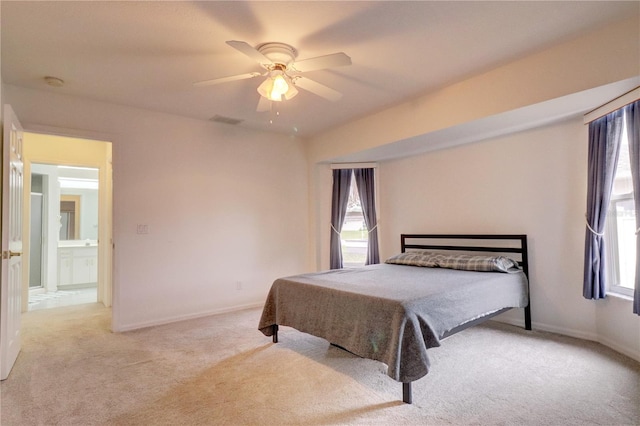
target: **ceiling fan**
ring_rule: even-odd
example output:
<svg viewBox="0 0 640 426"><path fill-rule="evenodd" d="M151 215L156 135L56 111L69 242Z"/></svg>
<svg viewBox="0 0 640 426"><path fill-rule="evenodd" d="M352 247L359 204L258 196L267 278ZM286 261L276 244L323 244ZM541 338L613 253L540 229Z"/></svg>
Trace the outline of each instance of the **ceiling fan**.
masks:
<svg viewBox="0 0 640 426"><path fill-rule="evenodd" d="M257 89L260 96L257 111L266 111L270 110L272 100L277 102L290 99L297 95L299 88L307 91L331 101L336 101L343 97L341 93L317 82L301 75L305 72L325 69L340 66L351 65L351 58L342 52L296 61L298 53L296 49L288 44L277 42L262 43L254 47L243 41L230 40L226 43L255 61L266 71L260 72L253 72L197 82L193 86L205 86L258 77L267 77Z"/></svg>

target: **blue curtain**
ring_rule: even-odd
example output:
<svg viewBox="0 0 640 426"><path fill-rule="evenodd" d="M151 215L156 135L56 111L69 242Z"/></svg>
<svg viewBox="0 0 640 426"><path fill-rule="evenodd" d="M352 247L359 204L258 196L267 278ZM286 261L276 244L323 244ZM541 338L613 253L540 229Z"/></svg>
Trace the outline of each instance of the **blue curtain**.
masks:
<svg viewBox="0 0 640 426"><path fill-rule="evenodd" d="M375 205L375 177L373 168L365 168L363 169L354 169L354 174L363 212L364 219L368 232L368 248L367 252L366 265L380 263L379 258L379 249L377 227L377 217Z"/></svg>
<svg viewBox="0 0 640 426"><path fill-rule="evenodd" d="M348 202L352 173L352 169L333 169L333 176L332 202L331 219L330 255L330 269L339 269L343 268L343 262L340 235L345 218Z"/></svg>
<svg viewBox="0 0 640 426"><path fill-rule="evenodd" d="M587 188L586 230L585 243L583 296L588 299L600 299L606 297L606 284L605 280L606 268L605 252L603 234L619 153L620 141L623 123L623 110L619 110L593 121L589 125L588 177Z"/></svg>
<svg viewBox="0 0 640 426"><path fill-rule="evenodd" d="M634 313L640 315L640 100L625 107L626 118L631 170L633 186L636 217L636 255L635 286L633 308Z"/></svg>

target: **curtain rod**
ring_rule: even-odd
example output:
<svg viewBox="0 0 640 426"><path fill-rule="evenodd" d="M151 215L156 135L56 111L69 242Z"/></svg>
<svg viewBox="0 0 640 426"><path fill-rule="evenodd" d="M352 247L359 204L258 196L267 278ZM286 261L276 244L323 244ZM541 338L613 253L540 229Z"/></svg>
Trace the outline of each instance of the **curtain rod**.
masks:
<svg viewBox="0 0 640 426"><path fill-rule="evenodd" d="M330 165L331 169L352 169L371 168L375 168L377 167L377 163L369 162L367 163L333 163Z"/></svg>
<svg viewBox="0 0 640 426"><path fill-rule="evenodd" d="M623 107L635 101L640 99L640 86L639 86L631 90L595 109L585 114L583 118L583 123L587 124L614 111Z"/></svg>

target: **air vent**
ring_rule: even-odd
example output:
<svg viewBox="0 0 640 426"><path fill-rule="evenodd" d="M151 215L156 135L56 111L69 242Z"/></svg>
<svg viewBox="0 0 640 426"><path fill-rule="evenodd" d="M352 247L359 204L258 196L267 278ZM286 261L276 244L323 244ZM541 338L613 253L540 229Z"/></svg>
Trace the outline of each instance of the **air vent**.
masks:
<svg viewBox="0 0 640 426"><path fill-rule="evenodd" d="M210 121L228 124L232 125L236 125L245 120L241 119L240 119L229 117L222 116L218 115L214 115L210 120Z"/></svg>

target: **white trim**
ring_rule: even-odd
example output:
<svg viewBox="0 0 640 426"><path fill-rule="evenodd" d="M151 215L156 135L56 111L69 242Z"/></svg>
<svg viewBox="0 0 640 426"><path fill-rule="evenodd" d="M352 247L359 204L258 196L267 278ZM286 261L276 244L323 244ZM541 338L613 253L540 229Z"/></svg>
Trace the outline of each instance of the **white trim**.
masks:
<svg viewBox="0 0 640 426"><path fill-rule="evenodd" d="M551 325L537 322L533 322L532 327L533 331L542 331L585 340L596 342L608 347L613 350L640 362L640 353L635 349L621 345L612 341L606 337L589 332L585 332ZM494 321L524 328L524 320L515 320L504 318L496 317L490 321Z"/></svg>
<svg viewBox="0 0 640 426"><path fill-rule="evenodd" d="M25 130L30 133L41 134L53 136L74 138L79 139L93 140L101 142L108 142L113 143L117 136L117 134L97 131L77 129L65 128L60 127L27 123Z"/></svg>
<svg viewBox="0 0 640 426"><path fill-rule="evenodd" d="M168 324L180 321L195 319L210 316L234 312L249 309L259 308L264 306L264 301L262 302L258 302L241 305L231 306L233 307L209 310L191 314L179 315L167 317L157 320L147 321L123 325L117 325L113 327L113 332L123 332L145 328L155 326Z"/></svg>
<svg viewBox="0 0 640 426"><path fill-rule="evenodd" d="M533 331L543 331L585 340L598 342L598 336L594 333L575 330L563 327L561 327L533 321L532 324ZM491 320L524 328L524 320L520 319L511 319L498 316Z"/></svg>
<svg viewBox="0 0 640 426"><path fill-rule="evenodd" d="M332 163L330 166L331 169L352 169L373 168L377 168L377 163L373 162L369 162L367 163Z"/></svg>
<svg viewBox="0 0 640 426"><path fill-rule="evenodd" d="M612 287L605 293L608 298L609 296L632 302L634 297L633 295L634 289L617 285Z"/></svg>
<svg viewBox="0 0 640 426"><path fill-rule="evenodd" d="M636 87L636 88L622 95L599 107L585 114L583 120L584 124L587 124L616 110L621 108L637 100L640 100L640 87Z"/></svg>
<svg viewBox="0 0 640 426"><path fill-rule="evenodd" d="M620 344L613 341L604 336L599 336L598 342L603 345L608 347L639 362L640 362L640 352L636 349L620 345Z"/></svg>

